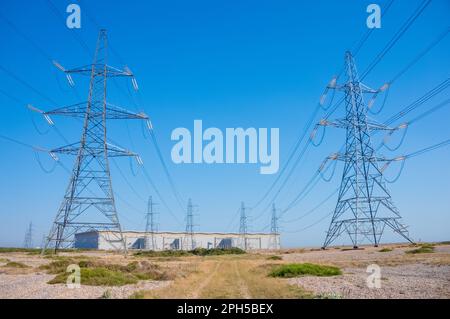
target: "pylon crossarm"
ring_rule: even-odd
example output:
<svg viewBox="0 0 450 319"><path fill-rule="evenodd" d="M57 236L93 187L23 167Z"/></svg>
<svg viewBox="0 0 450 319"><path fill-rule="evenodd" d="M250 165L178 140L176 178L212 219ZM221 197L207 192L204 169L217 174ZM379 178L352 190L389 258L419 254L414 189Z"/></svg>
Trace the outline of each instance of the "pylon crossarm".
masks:
<svg viewBox="0 0 450 319"><path fill-rule="evenodd" d="M395 127L393 128L383 124L376 122L372 121L368 121L367 123L367 127L368 129L373 131L376 130L380 130L392 132L397 130L401 128L403 128L403 126Z"/></svg>
<svg viewBox="0 0 450 319"><path fill-rule="evenodd" d="M375 94L379 92L378 88L377 90L371 88L364 84L360 82L360 85L362 93L371 93Z"/></svg>
<svg viewBox="0 0 450 319"><path fill-rule="evenodd" d="M132 119L149 120L149 116L144 113L137 113L131 112L125 109L115 105L108 103L106 105L106 119Z"/></svg>
<svg viewBox="0 0 450 319"><path fill-rule="evenodd" d="M109 157L122 157L126 156L130 157L134 157L137 159L138 163L142 164L142 160L140 158L138 154L125 149L119 147L110 143L106 143L107 151ZM47 151L51 154L56 154L54 153L69 155L78 155L81 146L79 142L77 142L65 146ZM88 151L91 155L100 154L104 153L104 149L101 145L100 147L89 147Z"/></svg>
<svg viewBox="0 0 450 319"><path fill-rule="evenodd" d="M143 163L139 155L138 154L125 149L123 149L115 145L108 143L106 143L108 155L108 157L126 157L124 156L131 157L135 157L137 161L139 164L143 164Z"/></svg>
<svg viewBox="0 0 450 319"><path fill-rule="evenodd" d="M121 69L108 65L100 63L87 65L70 69L66 69L62 67L58 62L54 62L55 66L63 72L67 74L78 74L82 75L91 76L93 70L95 75L105 75L105 68L106 70L106 75L109 77L118 77L123 76L128 77L132 77L134 76L128 67Z"/></svg>
<svg viewBox="0 0 450 319"><path fill-rule="evenodd" d="M359 127L362 129L366 129L370 131L376 131L374 130L383 131L388 131L390 132L395 131L401 128L403 128L403 126L392 128L383 124L374 122L358 123L353 122L355 121L350 121L346 119L340 119L335 121L331 121L323 119L318 124L318 125L323 126L328 126L337 128L341 128L345 129Z"/></svg>
<svg viewBox="0 0 450 319"><path fill-rule="evenodd" d="M82 102L72 105L63 107L48 111L43 111L31 105L28 105L28 108L33 111L42 114L49 124L52 125L54 124L49 115L67 116L72 117L84 118L86 114L87 110L87 102ZM106 119L132 119L149 120L149 116L144 113L135 113L109 103L107 103L106 111L105 115ZM92 110L90 110L90 117L103 116L103 112L95 112Z"/></svg>
<svg viewBox="0 0 450 319"><path fill-rule="evenodd" d="M43 112L42 114L47 116L54 115L68 116L75 117L79 117L83 118L85 115L87 108L87 102L81 102L76 104L59 108L52 110Z"/></svg>

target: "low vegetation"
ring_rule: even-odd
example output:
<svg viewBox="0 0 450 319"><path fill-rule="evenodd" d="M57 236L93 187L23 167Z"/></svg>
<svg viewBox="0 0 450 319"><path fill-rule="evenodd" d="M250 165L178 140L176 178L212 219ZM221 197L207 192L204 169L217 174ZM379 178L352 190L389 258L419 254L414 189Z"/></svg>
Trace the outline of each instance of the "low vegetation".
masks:
<svg viewBox="0 0 450 319"><path fill-rule="evenodd" d="M378 251L383 253L386 252L390 252L394 250L390 248L383 248Z"/></svg>
<svg viewBox="0 0 450 319"><path fill-rule="evenodd" d="M135 253L134 256L147 257L176 257L197 256L209 256L224 255L228 255L245 254L246 252L239 248L219 248L209 249L201 248L197 248L190 251L175 250L153 251L140 251Z"/></svg>
<svg viewBox="0 0 450 319"><path fill-rule="evenodd" d="M2 267L13 268L30 268L30 266L24 264L19 262L8 262Z"/></svg>
<svg viewBox="0 0 450 319"><path fill-rule="evenodd" d="M20 248L4 247L0 247L0 253L12 253L17 252L30 253L37 254L41 252L41 250L40 249L28 248Z"/></svg>
<svg viewBox="0 0 450 319"><path fill-rule="evenodd" d="M232 248L218 248L210 249L198 248L191 251L190 251L193 255L202 256L224 255L236 255L243 254L247 253L243 250L239 248L234 247Z"/></svg>
<svg viewBox="0 0 450 319"><path fill-rule="evenodd" d="M421 245L421 247L414 249L406 251L405 253L410 254L414 254L429 253L433 253L434 251L434 246L430 244L423 244L425 245Z"/></svg>
<svg viewBox="0 0 450 319"><path fill-rule="evenodd" d="M107 289L107 291L106 289L102 295L101 295L100 299L112 299L112 295L111 290Z"/></svg>
<svg viewBox="0 0 450 319"><path fill-rule="evenodd" d="M282 260L282 257L275 255L267 257L267 260Z"/></svg>
<svg viewBox="0 0 450 319"><path fill-rule="evenodd" d="M134 292L131 296L130 294L129 299L144 299L145 297L145 293L142 291L136 291L138 292Z"/></svg>
<svg viewBox="0 0 450 319"><path fill-rule="evenodd" d="M136 283L140 280L167 280L172 278L167 272L162 270L158 265L144 261L139 262L135 261L126 265L108 264L103 262L90 260L76 260L69 258L62 258L45 265L41 266L40 269L45 270L50 274L56 274L56 277L49 282L49 284L66 283L67 279L70 274L66 271L68 266L72 264L78 264L80 268L80 272L81 284L85 285L100 286L119 286Z"/></svg>
<svg viewBox="0 0 450 319"><path fill-rule="evenodd" d="M337 267L320 265L308 263L302 263L300 264L288 264L277 266L273 268L269 275L273 277L291 278L304 275L321 276L332 276L341 275L342 271Z"/></svg>

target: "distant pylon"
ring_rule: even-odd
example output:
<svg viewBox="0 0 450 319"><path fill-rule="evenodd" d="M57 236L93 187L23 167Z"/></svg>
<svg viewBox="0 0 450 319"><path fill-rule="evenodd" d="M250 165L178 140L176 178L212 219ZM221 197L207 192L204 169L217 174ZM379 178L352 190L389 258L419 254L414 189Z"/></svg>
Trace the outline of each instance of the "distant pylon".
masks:
<svg viewBox="0 0 450 319"><path fill-rule="evenodd" d="M67 70L54 61L55 66L65 73L70 85L75 85L70 74L78 74L90 76L89 92L87 101L46 112L34 109L43 114L47 121L53 125L50 115L59 115L75 117L84 119L83 129L80 141L50 151L53 157L57 153L77 156L70 181L62 202L48 236L43 251L50 247L56 249L73 247L74 235L79 232L98 231L111 231L106 239L117 249L127 250L117 213L115 199L110 176L109 157L133 156L140 162L138 155L107 142L107 120L118 119L136 119L149 121L147 115L141 113L137 114L130 112L107 102L107 78L122 77L130 77L136 90L137 85L132 73L126 66L123 70L107 65L107 55L108 47L106 30L100 30L92 64L87 66Z"/></svg>
<svg viewBox="0 0 450 319"><path fill-rule="evenodd" d="M271 226L270 246L271 249L280 249L279 232L278 221L279 217L277 215L277 211L274 203L273 202L272 207Z"/></svg>
<svg viewBox="0 0 450 319"><path fill-rule="evenodd" d="M196 248L195 238L194 233L194 226L195 228L194 219L194 210L196 206L192 204L192 202L191 198L188 199L187 212L186 219L185 240L185 249L188 250L192 250Z"/></svg>
<svg viewBox="0 0 450 319"><path fill-rule="evenodd" d="M33 248L33 227L32 222L30 222L28 227L26 231L24 242L24 248Z"/></svg>
<svg viewBox="0 0 450 319"><path fill-rule="evenodd" d="M157 227L155 219L156 211L155 213L154 206L158 204L153 202L152 196L150 196L148 202L148 208L146 216L146 224L145 233L144 248L147 250L157 250L157 246L155 240L155 232L157 231Z"/></svg>
<svg viewBox="0 0 450 319"><path fill-rule="evenodd" d="M353 56L350 52L346 52L346 64L347 82L342 85L337 85L334 80L329 88L344 91L346 106L346 118L333 122L322 120L320 125L342 128L346 129L346 149L344 154L337 153L327 159L344 161L344 169L337 204L324 243L323 248L327 247L344 232L348 234L355 249L365 239L377 246L381 239L385 226L389 227L408 241L412 242L405 226L400 223L401 215L391 200L391 196L387 189L383 173L378 164L382 162L393 161L377 155L371 143L371 134L373 130L393 131L394 129L368 119L367 114L368 109L363 101L363 93L377 93L381 90L373 90L360 82Z"/></svg>
<svg viewBox="0 0 450 319"><path fill-rule="evenodd" d="M248 218L246 210L248 210L247 209L244 202L241 202L240 215L240 225L239 229L240 241L240 248L246 250L247 250L248 246L247 240L248 228Z"/></svg>

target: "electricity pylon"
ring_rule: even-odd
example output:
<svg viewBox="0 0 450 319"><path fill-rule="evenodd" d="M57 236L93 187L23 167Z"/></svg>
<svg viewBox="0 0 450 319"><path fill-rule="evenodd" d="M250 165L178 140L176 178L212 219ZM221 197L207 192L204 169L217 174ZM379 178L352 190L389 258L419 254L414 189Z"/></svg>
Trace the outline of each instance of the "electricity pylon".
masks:
<svg viewBox="0 0 450 319"><path fill-rule="evenodd" d="M109 231L107 240L117 249L127 250L117 213L110 172L109 157L133 156L141 163L140 157L136 154L112 144L107 141L107 120L124 119L135 119L148 121L148 116L142 113L136 114L113 105L107 102L107 82L108 78L125 77L131 78L133 85L137 90L137 84L131 71L125 66L123 70L107 65L108 47L106 30L102 29L99 33L95 52L92 64L85 66L67 70L54 61L55 66L65 73L70 85L74 85L71 75L78 74L90 77L88 101L46 112L30 107L44 115L45 119L52 125L51 115L57 115L75 117L84 119L83 129L80 141L49 151L55 159L57 153L77 156L73 169L71 177L62 202L48 236L43 251L52 246L56 251L61 248L73 247L75 233L94 231Z"/></svg>
<svg viewBox="0 0 450 319"><path fill-rule="evenodd" d="M359 243L365 239L378 246L385 227L389 227L408 241L412 243L406 227L400 223L401 215L393 203L383 175L384 168L379 168L379 163L393 161L377 155L371 143L371 133L376 130L391 131L396 129L370 120L367 115L368 109L364 103L363 94L368 93L376 94L380 91L368 87L360 82L353 56L350 52L346 52L345 60L346 64L347 83L338 86L334 80L329 88L340 90L345 93L346 117L334 122L322 120L320 125L342 128L346 129L346 148L344 154L338 153L333 155L327 159L344 161L344 169L337 204L324 242L323 249L328 246L343 233L347 233L353 244L353 248L357 248Z"/></svg>
<svg viewBox="0 0 450 319"><path fill-rule="evenodd" d="M148 208L146 216L146 222L145 235L144 248L147 250L157 250L157 248L155 240L155 232L157 231L157 227L155 219L156 211L155 213L154 206L158 204L153 202L152 196L150 196L148 202ZM149 234L150 232L150 236L149 238Z"/></svg>
<svg viewBox="0 0 450 319"><path fill-rule="evenodd" d="M192 202L191 198L188 199L187 212L186 219L185 240L185 249L188 250L192 250L196 248L196 246L194 234L194 210L196 206L192 204Z"/></svg>
<svg viewBox="0 0 450 319"><path fill-rule="evenodd" d="M32 248L33 246L33 226L31 221L26 231L24 242L24 248Z"/></svg>
<svg viewBox="0 0 450 319"><path fill-rule="evenodd" d="M270 248L273 249L280 249L279 232L278 221L279 217L277 215L277 211L274 203L273 202L272 207L271 226L270 244Z"/></svg>
<svg viewBox="0 0 450 319"><path fill-rule="evenodd" d="M247 208L245 206L244 202L241 202L240 215L240 223L239 232L240 238L241 244L240 242L241 249L246 250L248 249L247 244L248 224L248 217L246 212Z"/></svg>

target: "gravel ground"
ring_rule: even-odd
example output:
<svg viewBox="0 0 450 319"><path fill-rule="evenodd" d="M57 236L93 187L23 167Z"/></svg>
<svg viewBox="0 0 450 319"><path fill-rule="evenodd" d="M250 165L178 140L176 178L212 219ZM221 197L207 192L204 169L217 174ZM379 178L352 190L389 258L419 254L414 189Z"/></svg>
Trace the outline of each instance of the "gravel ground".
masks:
<svg viewBox="0 0 450 319"><path fill-rule="evenodd" d="M65 285L61 284L50 285L46 283L55 276L38 273L33 274L17 275L0 274L0 299L6 299L10 298L19 299L90 299L101 298L104 293L109 290L111 298L127 298L135 292L142 290L150 290L168 285L171 282L142 281L137 284L118 287L81 286L80 288L70 289Z"/></svg>
<svg viewBox="0 0 450 319"><path fill-rule="evenodd" d="M450 298L450 245L436 246L434 253L418 254L404 254L413 247L393 245L376 248L372 247L365 247L361 250L329 249L325 251L305 251L301 253L292 253L283 255L283 260L291 262L307 262L339 266L343 272L343 276L327 277L315 277L307 276L289 279L290 284L299 285L305 289L323 297L352 298ZM377 264L381 270L381 288L368 288L366 280L371 273L365 272L370 264ZM391 252L380 252L381 248L391 247Z"/></svg>
<svg viewBox="0 0 450 319"><path fill-rule="evenodd" d="M343 269L343 275L332 277L316 277L308 276L290 279L289 282L300 286L307 290L323 297L330 297L360 299L386 298L391 299L408 299L406 298L429 299L450 298L450 266L433 266L422 264L411 264L392 267L393 266L385 266L381 267L381 288L368 288L366 280L369 275L364 268L349 268Z"/></svg>
<svg viewBox="0 0 450 319"><path fill-rule="evenodd" d="M282 263L299 263L306 262L338 266L342 269L344 275L331 277L314 277L308 276L286 279L290 284L299 286L321 297L352 298L441 298L450 299L450 245L436 245L434 253L418 254L408 254L404 252L413 248L407 245L389 245L378 248L369 247L359 250L350 250L338 248L331 248L325 251L311 249L261 252L263 254L276 254L282 257ZM51 262L53 259L41 258L37 255L30 255L22 253L0 253L0 299L7 298L74 298L79 299L100 298L108 291L110 298L127 298L135 292L143 290L151 290L170 285L171 281L142 281L137 284L115 287L82 286L78 289L70 289L61 284L51 285L46 283L55 276L44 273L38 269L40 265ZM127 264L132 260L121 255L102 252L84 252L83 255L112 263ZM381 267L381 288L368 288L366 281L370 273L366 273L367 265L376 264ZM15 268L3 267L7 260L24 263L29 268ZM178 268L183 261L174 260L167 263ZM381 248L392 248L390 252L380 252Z"/></svg>
<svg viewBox="0 0 450 319"><path fill-rule="evenodd" d="M121 299L130 297L134 293L143 290L151 290L169 285L171 281L141 281L137 284L112 287L90 286L83 285L79 288L73 289L69 289L65 284L46 284L56 276L44 273L38 269L39 266L49 263L53 259L42 258L37 255L31 255L24 253L0 253L0 299L90 299L101 298L108 291L109 297ZM129 262L120 255L116 255L93 252L88 252L85 254L74 254L73 256L87 255L88 257L108 260L109 262L127 263ZM12 261L22 263L30 267L28 268L2 268L8 261ZM70 256L70 254L60 254L65 255Z"/></svg>

